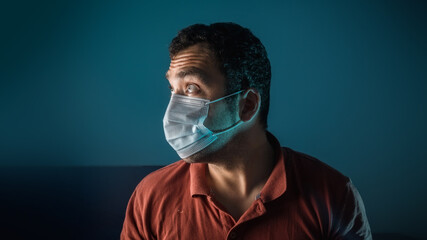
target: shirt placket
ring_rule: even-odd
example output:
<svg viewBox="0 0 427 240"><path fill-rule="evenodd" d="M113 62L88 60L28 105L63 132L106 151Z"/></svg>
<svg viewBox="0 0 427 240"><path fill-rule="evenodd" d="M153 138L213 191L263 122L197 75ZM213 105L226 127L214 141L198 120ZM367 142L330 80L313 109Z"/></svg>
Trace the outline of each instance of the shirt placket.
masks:
<svg viewBox="0 0 427 240"><path fill-rule="evenodd" d="M236 222L233 217L229 214L221 204L214 199L212 195L209 195L208 198L209 202L219 211L220 215L219 217L225 221L222 221L224 226L226 227L227 233L234 225L235 227Z"/></svg>
<svg viewBox="0 0 427 240"><path fill-rule="evenodd" d="M257 195L257 199L251 206L242 216L237 223L234 219L223 207L223 206L210 196L209 195L208 199L213 206L220 212L222 218L225 220L224 223L228 232L226 239L231 240L243 239L245 222L261 216L266 213L266 209L261 199Z"/></svg>
<svg viewBox="0 0 427 240"><path fill-rule="evenodd" d="M229 240L245 239L246 238L245 233L245 223L249 221L259 217L265 214L266 213L266 209L263 202L262 203L261 199L257 199L251 206L242 216L239 220L230 230L228 234L226 239Z"/></svg>

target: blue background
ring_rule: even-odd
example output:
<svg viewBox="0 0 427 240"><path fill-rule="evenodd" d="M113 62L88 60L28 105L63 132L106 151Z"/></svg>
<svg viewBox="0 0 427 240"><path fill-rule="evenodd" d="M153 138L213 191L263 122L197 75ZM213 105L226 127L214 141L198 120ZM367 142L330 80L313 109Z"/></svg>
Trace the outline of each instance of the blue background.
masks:
<svg viewBox="0 0 427 240"><path fill-rule="evenodd" d="M189 1L15 1L1 4L0 11L1 36L0 41L0 164L24 166L33 165L103 166L163 165L177 161L178 157L164 139L162 120L169 98L168 83L164 76L169 64L167 46L177 31L191 24L233 21L252 30L261 40L267 49L272 66L271 105L268 129L280 140L281 144L316 157L351 177L364 199L372 229L377 232L401 232L411 236L424 237L427 195L424 172L427 166L426 121L427 59L426 2L414 1L339 1L324 3L313 1Z"/></svg>

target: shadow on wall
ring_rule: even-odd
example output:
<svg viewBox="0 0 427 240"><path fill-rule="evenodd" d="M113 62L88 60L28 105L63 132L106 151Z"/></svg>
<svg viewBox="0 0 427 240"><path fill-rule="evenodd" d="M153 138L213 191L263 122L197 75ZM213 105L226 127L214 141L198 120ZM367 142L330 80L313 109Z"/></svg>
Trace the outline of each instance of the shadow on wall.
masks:
<svg viewBox="0 0 427 240"><path fill-rule="evenodd" d="M161 166L142 166L138 167L6 167L0 168L0 209L0 239L41 239L45 240L52 239L77 239L81 240L88 239L119 239L128 200L134 189L143 177ZM418 240L398 233L374 233L372 237L376 240Z"/></svg>
<svg viewBox="0 0 427 240"><path fill-rule="evenodd" d="M419 240L421 239L414 238L400 234L396 233L374 233L373 235L373 239L376 240Z"/></svg>

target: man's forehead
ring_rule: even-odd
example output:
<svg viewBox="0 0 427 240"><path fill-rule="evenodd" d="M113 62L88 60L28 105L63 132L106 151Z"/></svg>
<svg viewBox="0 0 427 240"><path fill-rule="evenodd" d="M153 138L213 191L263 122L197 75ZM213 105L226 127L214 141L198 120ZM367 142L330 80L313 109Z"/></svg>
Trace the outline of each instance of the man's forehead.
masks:
<svg viewBox="0 0 427 240"><path fill-rule="evenodd" d="M209 77L207 72L204 71L204 69L202 69L194 67L189 67L187 68L181 68L178 72L177 70L175 74L174 72L174 77L178 78L179 79L185 78L187 76L196 76L205 83L206 83L206 81ZM166 71L166 79L168 79L170 78L169 74L169 70L167 73Z"/></svg>
<svg viewBox="0 0 427 240"><path fill-rule="evenodd" d="M193 54L211 55L212 51L207 43L198 43L193 45L192 45L181 50L176 54L172 58L172 60L181 55L192 54Z"/></svg>
<svg viewBox="0 0 427 240"><path fill-rule="evenodd" d="M170 64L168 71L166 75L167 78L172 74L180 72L183 69L195 69L206 70L215 66L215 58L214 58L211 50L204 44L196 44L185 49L181 51L172 58Z"/></svg>

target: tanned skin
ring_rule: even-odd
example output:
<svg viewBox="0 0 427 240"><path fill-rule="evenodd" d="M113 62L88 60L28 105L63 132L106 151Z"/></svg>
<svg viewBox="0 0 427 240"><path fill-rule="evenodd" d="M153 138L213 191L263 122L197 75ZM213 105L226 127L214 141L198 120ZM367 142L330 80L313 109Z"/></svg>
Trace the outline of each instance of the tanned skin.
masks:
<svg viewBox="0 0 427 240"><path fill-rule="evenodd" d="M272 170L275 163L274 151L267 138L266 131L260 122L258 114L261 102L260 95L257 90L251 88L233 97L236 104L234 109L230 108L225 101L220 101L209 106L209 113L204 125L213 131L225 129L241 120L243 124L228 132L218 136L218 140L199 152L183 160L189 163L208 163L206 180L213 192L214 199L221 204L230 215L237 221L255 200L265 184ZM173 57L166 75L172 92L182 95L213 100L226 96L226 78L221 72L215 56L205 43L199 43L181 51Z"/></svg>

